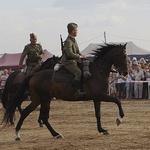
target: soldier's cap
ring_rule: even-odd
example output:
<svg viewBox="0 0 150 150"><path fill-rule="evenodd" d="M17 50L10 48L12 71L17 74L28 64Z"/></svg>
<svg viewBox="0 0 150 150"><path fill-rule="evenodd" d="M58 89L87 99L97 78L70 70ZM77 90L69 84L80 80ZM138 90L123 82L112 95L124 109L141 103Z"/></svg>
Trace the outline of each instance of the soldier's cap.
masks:
<svg viewBox="0 0 150 150"><path fill-rule="evenodd" d="M74 29L78 27L78 25L77 24L72 22L73 23L69 23L67 26L68 32L70 32Z"/></svg>
<svg viewBox="0 0 150 150"><path fill-rule="evenodd" d="M30 39L34 38L37 39L37 37L34 33L30 33Z"/></svg>

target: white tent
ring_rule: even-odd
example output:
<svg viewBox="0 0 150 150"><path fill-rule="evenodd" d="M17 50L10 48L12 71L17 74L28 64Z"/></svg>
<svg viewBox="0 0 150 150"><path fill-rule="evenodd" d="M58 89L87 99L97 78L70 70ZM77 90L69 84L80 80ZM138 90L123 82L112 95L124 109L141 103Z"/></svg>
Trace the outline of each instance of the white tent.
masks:
<svg viewBox="0 0 150 150"><path fill-rule="evenodd" d="M150 51L144 49L139 47L140 46L136 46L133 42L126 42L127 44L126 49L127 55L145 55L150 54ZM101 45L104 45L104 43L98 43L100 44L96 43L92 43L90 44L82 51L80 52L84 55L90 55L90 53L91 53L98 48L100 48ZM116 44L125 44L125 42L123 43L113 43Z"/></svg>

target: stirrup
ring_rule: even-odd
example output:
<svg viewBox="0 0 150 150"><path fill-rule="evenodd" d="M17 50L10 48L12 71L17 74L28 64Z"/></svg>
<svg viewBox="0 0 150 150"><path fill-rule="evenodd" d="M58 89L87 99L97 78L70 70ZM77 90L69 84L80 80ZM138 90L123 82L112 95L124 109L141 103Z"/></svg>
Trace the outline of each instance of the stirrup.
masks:
<svg viewBox="0 0 150 150"><path fill-rule="evenodd" d="M85 92L81 92L80 89L74 94L75 98L82 98L87 94Z"/></svg>

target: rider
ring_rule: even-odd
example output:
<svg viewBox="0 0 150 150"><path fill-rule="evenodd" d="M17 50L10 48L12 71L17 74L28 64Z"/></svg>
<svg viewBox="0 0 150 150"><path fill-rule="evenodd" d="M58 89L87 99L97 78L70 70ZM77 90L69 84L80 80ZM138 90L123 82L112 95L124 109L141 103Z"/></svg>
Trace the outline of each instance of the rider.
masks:
<svg viewBox="0 0 150 150"><path fill-rule="evenodd" d="M80 53L78 45L75 38L77 35L77 29L78 25L74 23L69 23L67 26L68 32L69 34L65 42L64 43L63 52L62 61L62 65L70 72L75 76L74 80L75 96L77 98L83 97L84 94L85 96L85 92L81 92L81 85L80 83L82 72L77 65L77 62L80 58L83 59L86 57L84 56Z"/></svg>
<svg viewBox="0 0 150 150"><path fill-rule="evenodd" d="M32 74L37 70L40 68L43 56L44 56L44 54L41 44L35 42L37 42L37 36L33 33L31 33L30 36L30 44L27 44L24 48L23 53L21 55L20 62L19 60L19 65L22 65L25 58L27 55L26 64L27 66L26 75Z"/></svg>

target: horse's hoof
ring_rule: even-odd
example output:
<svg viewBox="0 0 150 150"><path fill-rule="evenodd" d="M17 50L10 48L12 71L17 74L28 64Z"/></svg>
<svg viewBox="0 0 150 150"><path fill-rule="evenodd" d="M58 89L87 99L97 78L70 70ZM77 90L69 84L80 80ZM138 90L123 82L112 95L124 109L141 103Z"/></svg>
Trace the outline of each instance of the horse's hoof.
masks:
<svg viewBox="0 0 150 150"><path fill-rule="evenodd" d="M101 133L101 134L106 135L110 135L110 134L107 130L102 132Z"/></svg>
<svg viewBox="0 0 150 150"><path fill-rule="evenodd" d="M54 138L58 139L61 138L65 138L60 134L54 137Z"/></svg>
<svg viewBox="0 0 150 150"><path fill-rule="evenodd" d="M116 121L117 126L119 126L122 122L123 121L119 118L117 118Z"/></svg>
<svg viewBox="0 0 150 150"><path fill-rule="evenodd" d="M14 140L19 141L21 141L21 139L22 138L18 137Z"/></svg>
<svg viewBox="0 0 150 150"><path fill-rule="evenodd" d="M42 129L43 125L43 124L39 124L39 125Z"/></svg>
<svg viewBox="0 0 150 150"><path fill-rule="evenodd" d="M11 122L11 126L15 126L15 124Z"/></svg>

